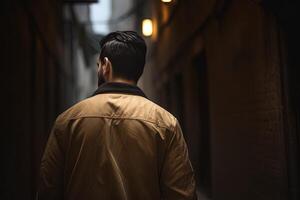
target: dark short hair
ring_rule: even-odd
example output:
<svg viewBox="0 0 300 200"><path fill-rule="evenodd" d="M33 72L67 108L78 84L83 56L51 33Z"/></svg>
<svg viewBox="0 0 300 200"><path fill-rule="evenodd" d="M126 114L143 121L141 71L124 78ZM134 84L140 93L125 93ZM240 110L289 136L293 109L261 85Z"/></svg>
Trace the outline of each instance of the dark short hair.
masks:
<svg viewBox="0 0 300 200"><path fill-rule="evenodd" d="M100 42L101 51L100 54L100 61L103 62L105 57L106 57L111 61L114 74L116 76L130 80L133 80L137 82L142 74L144 69L147 49L146 44L143 38L139 36L136 32L132 31L116 31L109 34L103 38Z"/></svg>

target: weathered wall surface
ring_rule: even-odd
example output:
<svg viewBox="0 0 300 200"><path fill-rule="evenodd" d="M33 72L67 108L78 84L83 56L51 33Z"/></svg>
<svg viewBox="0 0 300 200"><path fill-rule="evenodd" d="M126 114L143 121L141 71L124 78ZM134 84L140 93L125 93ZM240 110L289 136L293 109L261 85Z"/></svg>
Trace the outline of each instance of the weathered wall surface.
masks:
<svg viewBox="0 0 300 200"><path fill-rule="evenodd" d="M280 42L278 28L274 18L261 7L256 4L245 1L233 1L225 12L223 17L213 21L204 32L205 44L205 49L207 57L210 100L212 164L213 195L217 199L287 199L287 173L283 126L283 106L282 101L280 56L279 49Z"/></svg>
<svg viewBox="0 0 300 200"><path fill-rule="evenodd" d="M149 66L153 68L152 78L157 101L177 116L184 128L185 136L189 146L191 159L195 168L200 191L216 200L234 199L238 200L257 199L288 199L287 161L283 114L282 70L279 28L274 16L265 9L257 2L245 0L234 0L230 1L179 1L173 5L155 4L155 21L158 22L158 34L155 39ZM171 16L171 21L164 26L164 15Z"/></svg>
<svg viewBox="0 0 300 200"><path fill-rule="evenodd" d="M2 77L1 82L3 98L4 124L1 138L4 157L3 163L5 163L1 180L4 186L0 199L34 199L35 192L40 159L43 152L44 145L50 131L50 127L57 115L65 108L71 104L73 97L68 93L73 86L71 75L72 70L63 65L63 26L61 13L62 1L36 1L38 0L26 1L11 0L2 2L3 15L1 18L2 25L1 32L1 47Z"/></svg>

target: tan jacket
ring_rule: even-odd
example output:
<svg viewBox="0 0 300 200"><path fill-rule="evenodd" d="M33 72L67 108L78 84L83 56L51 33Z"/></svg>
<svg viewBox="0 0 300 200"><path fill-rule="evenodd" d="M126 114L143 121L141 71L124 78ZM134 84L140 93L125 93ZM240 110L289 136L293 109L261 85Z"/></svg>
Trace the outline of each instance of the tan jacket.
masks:
<svg viewBox="0 0 300 200"><path fill-rule="evenodd" d="M194 173L188 155L188 150L179 124L176 118L162 108L147 99L138 87L117 83L107 83L100 87L93 97L83 100L60 115L57 119L51 133L42 159L40 171L40 183L37 196L39 200L49 199L54 200L62 199L71 200L155 200L163 199L176 200L196 199Z"/></svg>

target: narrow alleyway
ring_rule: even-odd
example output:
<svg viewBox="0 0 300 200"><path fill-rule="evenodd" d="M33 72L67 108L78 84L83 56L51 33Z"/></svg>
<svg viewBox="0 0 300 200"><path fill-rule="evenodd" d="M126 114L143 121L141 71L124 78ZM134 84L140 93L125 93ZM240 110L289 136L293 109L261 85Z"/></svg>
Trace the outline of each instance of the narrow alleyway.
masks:
<svg viewBox="0 0 300 200"><path fill-rule="evenodd" d="M1 135L4 170L1 179L4 185L1 192L0 199L34 199L38 180L38 171L42 154L52 126L57 116L70 106L90 96L97 87L97 59L99 55L99 40L110 31L123 30L134 30L144 37L148 46L147 62L143 76L138 84L150 99L175 115L181 125L189 149L191 161L195 171L199 200L300 200L300 64L299 60L300 32L298 28L300 16L300 7L298 1L288 0L144 0L25 0L3 0L2 5L1 29L2 95L4 113L3 130Z"/></svg>

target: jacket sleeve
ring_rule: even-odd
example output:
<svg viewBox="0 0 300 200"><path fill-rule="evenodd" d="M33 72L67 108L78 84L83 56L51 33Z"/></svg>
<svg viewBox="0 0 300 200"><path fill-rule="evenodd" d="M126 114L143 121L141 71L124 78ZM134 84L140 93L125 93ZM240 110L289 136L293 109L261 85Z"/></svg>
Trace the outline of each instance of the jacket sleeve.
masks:
<svg viewBox="0 0 300 200"><path fill-rule="evenodd" d="M60 130L58 128L56 123L51 132L41 161L40 170L39 182L37 194L36 199L39 200L54 200L52 199L58 200L63 199L63 182L64 158L64 154L62 146L63 146L61 138L62 135Z"/></svg>
<svg viewBox="0 0 300 200"><path fill-rule="evenodd" d="M176 125L168 144L162 168L160 184L161 184L162 199L169 200L196 200L197 198L195 189L196 187L194 176L194 172L191 163L189 159L187 146L183 136L182 131L179 124L176 119Z"/></svg>

